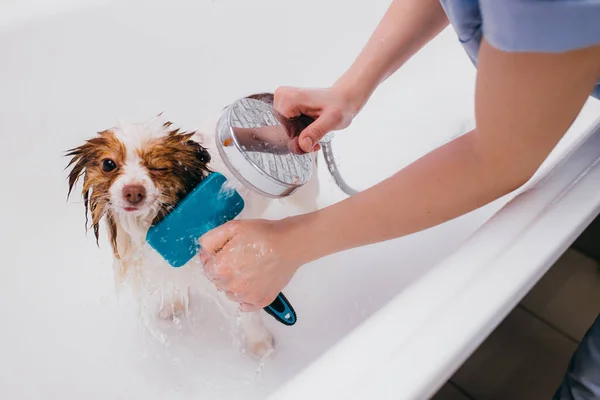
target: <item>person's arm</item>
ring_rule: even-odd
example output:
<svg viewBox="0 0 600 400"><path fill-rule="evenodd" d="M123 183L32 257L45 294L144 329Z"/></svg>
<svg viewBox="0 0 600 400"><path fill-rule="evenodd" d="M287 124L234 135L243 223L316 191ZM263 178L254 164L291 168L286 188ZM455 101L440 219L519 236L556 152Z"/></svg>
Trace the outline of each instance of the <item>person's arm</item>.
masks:
<svg viewBox="0 0 600 400"><path fill-rule="evenodd" d="M484 40L481 46L476 87L476 129L427 154L390 178L354 196L319 211L277 221L251 220L230 222L200 237L207 276L245 311L259 310L272 302L302 265L335 252L396 238L430 228L474 210L520 187L532 176L568 129L580 111L600 76L600 46L556 54L528 53L506 53L493 48Z"/></svg>
<svg viewBox="0 0 600 400"><path fill-rule="evenodd" d="M305 153L319 149L318 143L329 131L345 129L364 106L376 88L449 24L448 20L439 0L394 0L381 21L355 61L330 89L304 89L281 87L275 92L275 108L285 116L291 118L304 114L316 119L313 123L301 133L297 141L301 150Z"/></svg>
<svg viewBox="0 0 600 400"><path fill-rule="evenodd" d="M390 178L361 193L317 212L297 217L298 223L292 224L299 257L306 262L343 250L400 237L432 227L479 208L518 188L528 181L568 129L580 111L600 76L600 46L560 54L508 53L497 50L484 41L481 46L476 87L476 129L427 154Z"/></svg>
<svg viewBox="0 0 600 400"><path fill-rule="evenodd" d="M439 0L394 0L363 49L352 65L334 85L352 99L355 113L358 113L378 86L388 78L424 46L441 32L450 23L443 9Z"/></svg>

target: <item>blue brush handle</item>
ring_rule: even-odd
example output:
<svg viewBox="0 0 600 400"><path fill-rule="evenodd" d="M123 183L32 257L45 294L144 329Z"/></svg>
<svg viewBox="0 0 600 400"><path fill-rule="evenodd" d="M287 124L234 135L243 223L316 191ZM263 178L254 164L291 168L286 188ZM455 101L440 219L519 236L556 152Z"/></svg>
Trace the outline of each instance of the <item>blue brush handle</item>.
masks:
<svg viewBox="0 0 600 400"><path fill-rule="evenodd" d="M296 314L293 308L283 293L279 293L276 299L268 306L263 309L281 323L290 326L295 324L297 319Z"/></svg>

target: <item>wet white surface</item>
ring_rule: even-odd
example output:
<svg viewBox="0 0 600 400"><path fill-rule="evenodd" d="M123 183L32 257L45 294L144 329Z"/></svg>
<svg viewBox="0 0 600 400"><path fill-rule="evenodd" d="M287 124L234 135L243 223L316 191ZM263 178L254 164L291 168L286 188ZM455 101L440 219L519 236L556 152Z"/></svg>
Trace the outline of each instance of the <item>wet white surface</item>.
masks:
<svg viewBox="0 0 600 400"><path fill-rule="evenodd" d="M328 257L302 269L285 292L297 311L299 322L292 328L277 325L265 315L278 339L278 352L262 366L234 350L227 325L208 303L194 303L191 319L178 326L161 325L167 341L157 341L145 332L131 300L125 295L119 301L113 287L110 250L103 237L97 249L92 233L85 235L83 205L76 194L68 204L64 152L119 119L142 120L162 111L176 124L191 129L232 100L250 93L273 90L280 85L329 86L353 61L387 7L388 1L361 2L351 5L342 1L305 1L298 8L276 0L245 2L237 0L194 1L176 0L165 6L153 1L83 7L46 17L1 20L0 105L0 246L4 257L0 274L0 392L12 399L44 398L129 399L261 399L288 380L383 305L413 283L434 264L451 253L502 205L505 199L445 225L409 237ZM364 189L472 126L472 99L474 70L451 31L446 31L402 70L382 86L350 129L337 134L333 142L342 172L351 185ZM322 167L323 205L342 198Z"/></svg>

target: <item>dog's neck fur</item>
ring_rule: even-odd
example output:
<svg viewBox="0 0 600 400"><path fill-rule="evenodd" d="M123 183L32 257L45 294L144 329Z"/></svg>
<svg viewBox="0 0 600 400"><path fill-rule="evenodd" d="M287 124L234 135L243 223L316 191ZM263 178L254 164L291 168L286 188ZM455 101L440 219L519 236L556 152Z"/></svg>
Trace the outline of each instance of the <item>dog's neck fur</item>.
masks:
<svg viewBox="0 0 600 400"><path fill-rule="evenodd" d="M127 258L128 255L139 252L144 244L146 234L152 223L156 215L156 212L145 217L139 217L121 213L115 218L115 222L117 230L117 250L120 258Z"/></svg>

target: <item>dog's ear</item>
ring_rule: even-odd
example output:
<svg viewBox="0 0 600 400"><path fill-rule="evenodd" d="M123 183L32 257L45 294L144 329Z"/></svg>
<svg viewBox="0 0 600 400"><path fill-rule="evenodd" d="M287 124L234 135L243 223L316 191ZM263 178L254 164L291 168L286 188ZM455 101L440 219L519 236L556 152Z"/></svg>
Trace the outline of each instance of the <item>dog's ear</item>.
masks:
<svg viewBox="0 0 600 400"><path fill-rule="evenodd" d="M90 161L90 154L86 150L86 143L84 145L71 149L66 152L66 157L71 157L69 162L65 169L71 169L68 175L68 190L67 199L70 197L72 190L81 177L85 172L86 167Z"/></svg>
<svg viewBox="0 0 600 400"><path fill-rule="evenodd" d="M200 163L204 164L205 166L210 163L211 159L211 156L205 147L204 147L199 143L188 139L186 142L186 146L189 146L195 150L196 157Z"/></svg>
<svg viewBox="0 0 600 400"><path fill-rule="evenodd" d="M172 139L171 143L174 142L184 146L184 148L179 150L192 151L195 157L195 158L199 163L203 165L203 169L207 170L206 165L211 162L211 157L207 149L200 144L196 141L192 140L192 137L197 133L196 131L188 132L182 132L181 133L179 129L175 129L169 132L169 138ZM165 127L171 126L171 122L165 123Z"/></svg>
<svg viewBox="0 0 600 400"><path fill-rule="evenodd" d="M97 243L99 240L99 220L104 213L104 206L107 200L100 195L95 195L92 191L92 182L89 173L90 168L98 165L99 155L103 148L107 147L112 134L110 131L98 132L98 136L88 140L82 145L71 149L67 151L65 156L71 158L65 169L70 169L68 176L68 188L67 201L77 183L83 175L83 183L82 194L85 210L85 230L88 231L89 217L90 213L93 219L92 224Z"/></svg>
<svg viewBox="0 0 600 400"><path fill-rule="evenodd" d="M211 161L211 156L208 150L198 141L193 138L198 134L195 132L181 132L178 128L170 131L166 137L162 138L152 146L142 155L142 159L150 164L152 160L160 159L169 160L170 173L155 177L156 182L162 189L163 195L167 198L169 198L168 205L173 206L183 199L191 191L211 172L209 165ZM158 218L161 218L160 213Z"/></svg>
<svg viewBox="0 0 600 400"><path fill-rule="evenodd" d="M70 161L65 169L70 169L68 176L68 189L67 200L70 196L73 189L83 175L83 185L82 194L85 211L85 230L89 230L89 217L91 214L92 220L91 228L92 227L97 244L99 244L99 232L100 220L105 213L105 209L106 199L99 195L91 194L92 186L91 182L88 178L88 169L97 163L99 145L103 144L103 132L100 132L101 137L88 140L82 145L66 151L66 157L70 157ZM115 258L120 259L117 247L117 231L116 224L110 213L106 213L107 217L109 241L112 247Z"/></svg>
<svg viewBox="0 0 600 400"><path fill-rule="evenodd" d="M85 226L86 232L88 228L89 194L89 188L85 185L86 177L86 169L93 159L89 143L84 144L67 151L66 157L71 157L70 161L65 169L71 169L68 175L68 188L67 201L69 198L73 189L81 177L84 176L84 188L82 192L85 210Z"/></svg>

